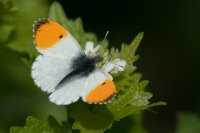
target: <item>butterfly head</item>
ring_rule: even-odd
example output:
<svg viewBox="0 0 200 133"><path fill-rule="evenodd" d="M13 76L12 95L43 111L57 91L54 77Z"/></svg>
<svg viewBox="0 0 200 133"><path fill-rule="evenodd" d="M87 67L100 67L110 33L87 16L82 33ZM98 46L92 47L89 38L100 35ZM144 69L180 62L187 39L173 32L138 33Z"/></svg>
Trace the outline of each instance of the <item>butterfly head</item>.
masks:
<svg viewBox="0 0 200 133"><path fill-rule="evenodd" d="M94 61L97 63L101 62L105 59L104 58L102 55L98 55L94 57Z"/></svg>

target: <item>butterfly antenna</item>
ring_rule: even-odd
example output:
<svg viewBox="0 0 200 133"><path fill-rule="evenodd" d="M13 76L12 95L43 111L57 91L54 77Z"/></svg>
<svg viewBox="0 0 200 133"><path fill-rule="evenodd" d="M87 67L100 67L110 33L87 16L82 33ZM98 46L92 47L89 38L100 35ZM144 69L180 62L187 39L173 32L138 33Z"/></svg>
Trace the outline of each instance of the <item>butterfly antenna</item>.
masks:
<svg viewBox="0 0 200 133"><path fill-rule="evenodd" d="M104 44L107 37L109 33L109 31L106 31L106 33L102 42L100 45L100 47L98 51L100 52L101 49L103 45Z"/></svg>
<svg viewBox="0 0 200 133"><path fill-rule="evenodd" d="M105 41L109 33L109 31L106 31L106 33L103 40L101 45L104 44Z"/></svg>

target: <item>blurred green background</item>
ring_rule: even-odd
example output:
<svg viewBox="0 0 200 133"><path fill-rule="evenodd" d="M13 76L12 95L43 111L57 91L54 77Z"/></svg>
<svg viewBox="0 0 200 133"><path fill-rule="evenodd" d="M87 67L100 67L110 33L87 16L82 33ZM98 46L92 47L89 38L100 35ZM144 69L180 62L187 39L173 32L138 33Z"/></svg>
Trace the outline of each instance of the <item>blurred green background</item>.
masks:
<svg viewBox="0 0 200 133"><path fill-rule="evenodd" d="M151 133L174 133L178 127L177 120L182 118L179 112L186 112L193 113L191 117L198 120L183 119L193 125L200 126L199 118L200 110L200 54L200 1L196 0L170 0L166 1L154 0L125 0L121 1L117 0L86 1L70 0L58 0L62 5L68 17L73 19L78 17L82 18L84 25L86 31L90 31L96 33L101 40L108 29L110 32L108 38L112 46L119 47L122 42L129 43L138 32L144 31L145 35L143 40L137 53L140 55L140 59L137 63L138 71L143 73L143 78L150 81L149 89L154 95L152 101L166 101L169 105L156 108L156 114L146 110L144 117L144 125L147 131ZM33 45L31 40L32 24L33 20L39 17L43 17L47 16L48 9L52 1L44 0L12 0L0 0L0 3L8 2L7 7L0 4L0 94L0 133L14 125L23 125L27 115L34 115L44 120L49 114L53 114L59 121L65 120L66 116L64 107L56 106L48 102L47 95L35 87L30 77L30 72L20 59L20 55L16 52L14 52L4 47L6 45L12 48L14 45L20 47L20 43L16 41L22 39L28 45ZM8 41L7 36L13 39ZM6 11L12 7L9 13ZM198 133L199 130L190 133Z"/></svg>

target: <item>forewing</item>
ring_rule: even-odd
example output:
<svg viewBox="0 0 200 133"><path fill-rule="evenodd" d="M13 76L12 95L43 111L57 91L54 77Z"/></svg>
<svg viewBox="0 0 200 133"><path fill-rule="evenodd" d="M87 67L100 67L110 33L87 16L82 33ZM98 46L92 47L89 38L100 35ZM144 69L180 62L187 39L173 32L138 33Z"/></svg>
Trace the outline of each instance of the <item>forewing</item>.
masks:
<svg viewBox="0 0 200 133"><path fill-rule="evenodd" d="M77 55L78 53L83 52L81 49L80 45L78 43L69 32L60 25L50 19L47 19L43 18L45 19L40 19L36 20L33 27L34 35L34 40L36 47L36 48L40 53L45 55L67 59L70 59Z"/></svg>
<svg viewBox="0 0 200 133"><path fill-rule="evenodd" d="M70 66L71 64L70 60L65 60L60 58L52 57L44 55L39 55L36 59L32 66L32 72L31 74L34 81L36 85L44 91L50 93L54 91L56 87L64 77L72 71Z"/></svg>
<svg viewBox="0 0 200 133"><path fill-rule="evenodd" d="M109 100L115 95L116 91L115 86L111 78L104 73L104 72L100 70L96 70L95 72L91 73L87 79L82 95L83 102L84 101L90 103L105 103Z"/></svg>

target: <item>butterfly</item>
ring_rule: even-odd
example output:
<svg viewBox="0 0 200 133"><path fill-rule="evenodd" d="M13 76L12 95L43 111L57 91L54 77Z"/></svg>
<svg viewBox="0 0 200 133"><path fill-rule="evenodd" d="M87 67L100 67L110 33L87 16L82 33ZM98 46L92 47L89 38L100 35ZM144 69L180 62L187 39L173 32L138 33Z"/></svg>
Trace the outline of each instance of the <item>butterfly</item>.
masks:
<svg viewBox="0 0 200 133"><path fill-rule="evenodd" d="M106 72L102 69L98 68L97 64L105 59L102 55L88 56L81 48L79 44L69 32L69 31L64 28L53 20L44 18L45 19L39 19L35 21L33 30L34 34L34 39L35 45L37 50L40 54L32 65L32 70L31 75L36 85L43 91L49 93L49 100L54 103L58 105L68 105L77 101L80 97L84 102L91 103L106 103L115 96L116 92L116 88L111 76Z"/></svg>

